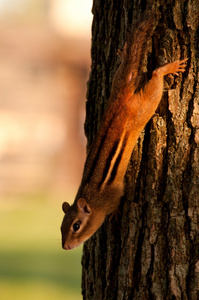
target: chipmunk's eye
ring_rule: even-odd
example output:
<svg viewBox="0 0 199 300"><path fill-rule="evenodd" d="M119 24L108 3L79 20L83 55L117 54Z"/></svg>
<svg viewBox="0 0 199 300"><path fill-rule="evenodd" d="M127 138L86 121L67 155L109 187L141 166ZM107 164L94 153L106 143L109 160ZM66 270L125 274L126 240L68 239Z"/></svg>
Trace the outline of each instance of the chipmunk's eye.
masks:
<svg viewBox="0 0 199 300"><path fill-rule="evenodd" d="M77 222L73 224L73 230L76 232L79 230L80 226L81 225Z"/></svg>

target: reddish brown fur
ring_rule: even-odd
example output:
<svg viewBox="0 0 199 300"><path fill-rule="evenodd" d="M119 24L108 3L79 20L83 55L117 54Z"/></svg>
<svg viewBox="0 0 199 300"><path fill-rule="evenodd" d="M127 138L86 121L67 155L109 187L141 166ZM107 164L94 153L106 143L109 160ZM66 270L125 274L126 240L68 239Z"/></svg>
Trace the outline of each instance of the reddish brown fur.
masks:
<svg viewBox="0 0 199 300"><path fill-rule="evenodd" d="M163 90L163 77L169 73L176 74L179 72L184 72L186 65L186 59L181 61L176 61L159 68L154 71L151 79L139 92L135 92L139 83L139 68L144 51L144 47L147 38L153 27L153 19L148 19L140 24L133 34L133 39L129 36L127 43L124 47L124 51L120 54L121 60L121 64L113 80L111 95L108 103L106 112L103 118L101 127L90 149L85 165L82 181L74 203L71 207L64 205L65 216L61 227L63 248L68 249L72 249L80 244L90 237L100 226L103 222L105 217L118 208L123 191L124 185L123 181L133 148L141 132L154 113L161 99ZM80 228L75 232L73 227L76 223L80 224Z"/></svg>

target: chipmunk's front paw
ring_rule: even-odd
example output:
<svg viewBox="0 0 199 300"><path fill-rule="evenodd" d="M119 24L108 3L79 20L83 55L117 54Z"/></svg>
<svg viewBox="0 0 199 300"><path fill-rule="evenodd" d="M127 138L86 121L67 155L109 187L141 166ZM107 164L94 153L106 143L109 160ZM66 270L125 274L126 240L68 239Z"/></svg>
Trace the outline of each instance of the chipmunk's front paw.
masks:
<svg viewBox="0 0 199 300"><path fill-rule="evenodd" d="M112 219L115 218L116 222L119 223L118 220L118 215L121 215L121 213L119 209L119 208L115 210L111 215L109 219L110 223Z"/></svg>

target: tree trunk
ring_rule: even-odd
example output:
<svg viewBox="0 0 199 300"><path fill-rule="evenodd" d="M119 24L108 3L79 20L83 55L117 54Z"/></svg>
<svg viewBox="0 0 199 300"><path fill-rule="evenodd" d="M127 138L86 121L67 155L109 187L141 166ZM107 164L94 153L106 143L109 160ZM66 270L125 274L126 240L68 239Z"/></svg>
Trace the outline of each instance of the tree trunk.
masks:
<svg viewBox="0 0 199 300"><path fill-rule="evenodd" d="M82 289L83 299L89 300L156 299L198 299L199 295L199 120L199 65L198 61L199 53L199 0L175 1L163 0L145 1L119 0L94 0L93 7L94 19L92 29L92 64L87 97L87 115L85 127L86 134L90 145L101 121L105 105L109 97L112 79L119 64L116 51L123 47L128 29L134 24L141 20L145 10L150 10L155 13L156 28L152 38L148 44L148 52L143 62L143 72L147 72L149 78L152 70L168 62L189 57L186 72L177 77L166 77L163 97L157 112L147 125L135 146L125 179L125 195L121 200L120 209L122 213L118 221L106 219L103 225L92 238L85 243L82 261L83 268L82 281Z"/></svg>

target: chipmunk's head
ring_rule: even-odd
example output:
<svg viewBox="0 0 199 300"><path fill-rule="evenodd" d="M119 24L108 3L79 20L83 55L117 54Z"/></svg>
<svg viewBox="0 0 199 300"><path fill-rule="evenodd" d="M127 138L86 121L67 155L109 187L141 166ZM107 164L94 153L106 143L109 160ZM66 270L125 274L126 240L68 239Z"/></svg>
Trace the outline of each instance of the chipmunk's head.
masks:
<svg viewBox="0 0 199 300"><path fill-rule="evenodd" d="M61 227L62 241L62 245L63 249L69 250L74 248L80 245L85 241L91 237L104 221L104 216L99 212L97 212L90 207L85 199L81 198L71 206L66 202L63 203L62 208L65 214Z"/></svg>

